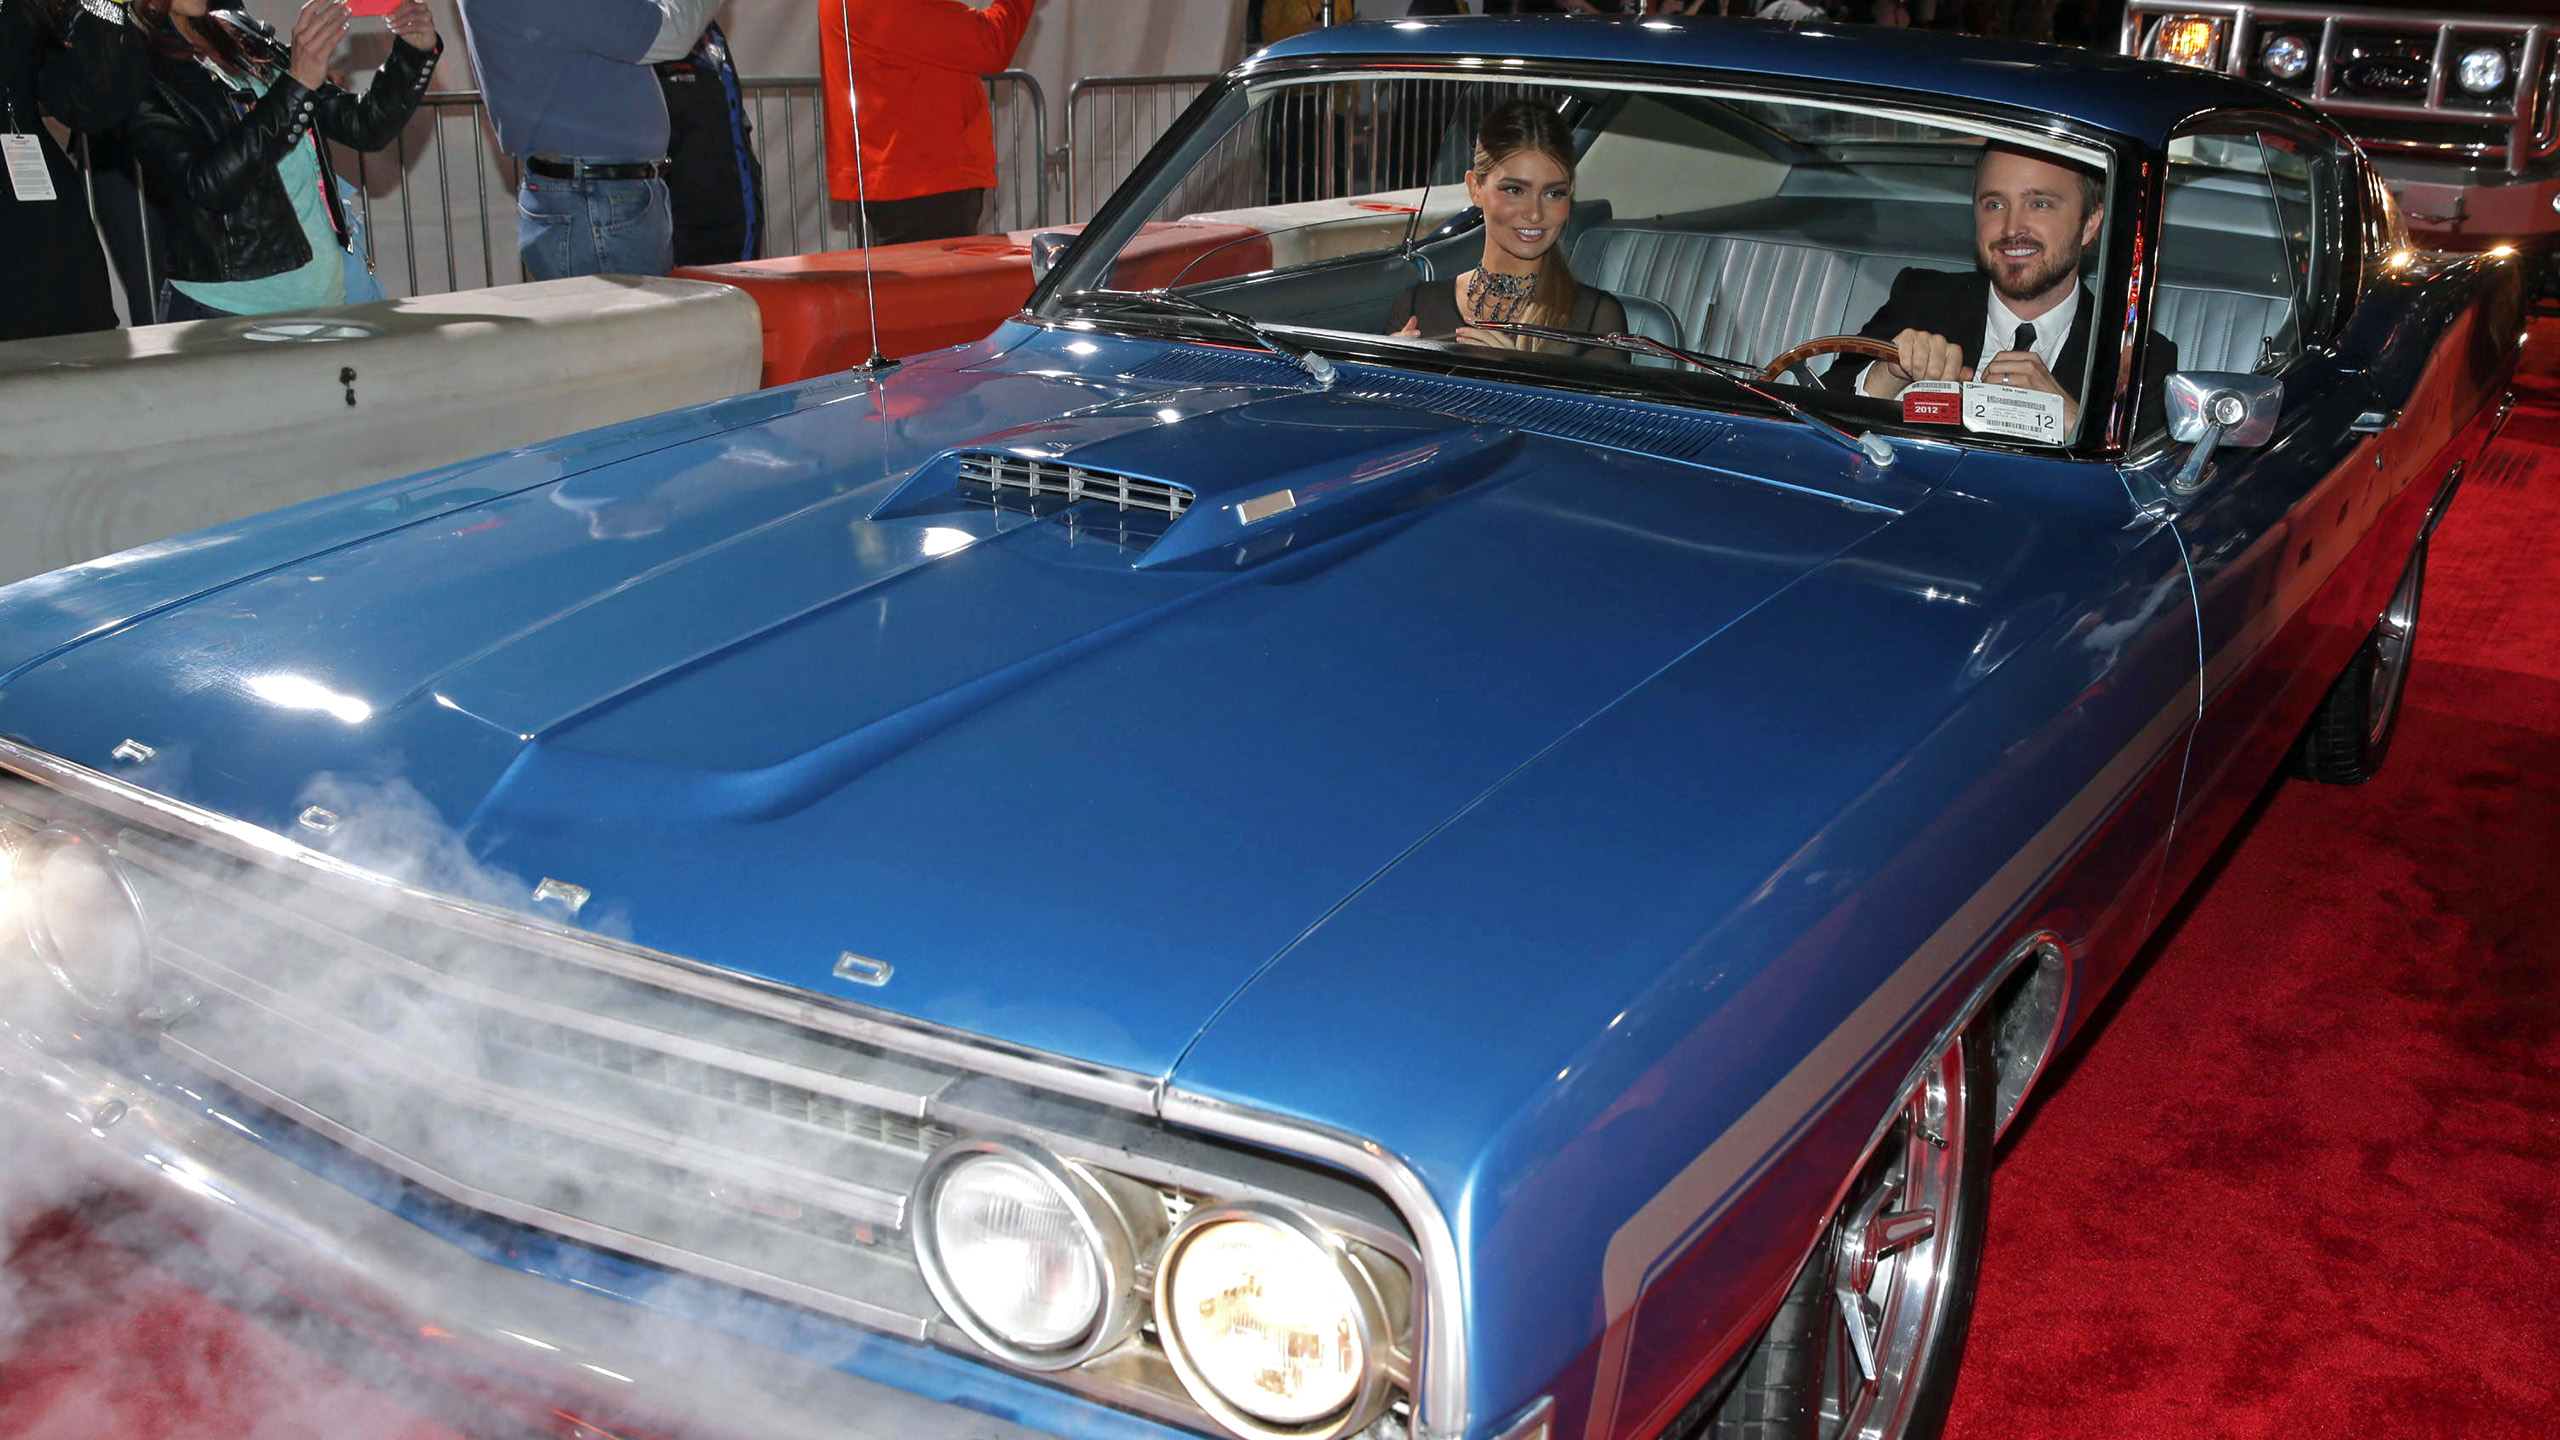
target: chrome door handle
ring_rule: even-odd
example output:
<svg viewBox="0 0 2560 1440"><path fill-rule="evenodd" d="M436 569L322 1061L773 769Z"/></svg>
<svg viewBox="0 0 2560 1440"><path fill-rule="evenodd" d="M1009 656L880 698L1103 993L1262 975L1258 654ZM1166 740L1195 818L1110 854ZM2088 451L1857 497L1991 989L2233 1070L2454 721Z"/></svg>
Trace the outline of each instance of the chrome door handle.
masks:
<svg viewBox="0 0 2560 1440"><path fill-rule="evenodd" d="M2348 434L2379 434L2397 422L2401 412L2397 410L2380 411L2368 410L2359 414L2348 426Z"/></svg>

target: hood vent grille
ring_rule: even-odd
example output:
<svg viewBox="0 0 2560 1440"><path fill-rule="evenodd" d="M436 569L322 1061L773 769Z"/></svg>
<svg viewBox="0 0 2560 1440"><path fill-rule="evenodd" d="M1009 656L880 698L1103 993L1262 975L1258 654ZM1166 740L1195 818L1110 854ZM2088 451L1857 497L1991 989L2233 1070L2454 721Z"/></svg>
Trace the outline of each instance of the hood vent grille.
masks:
<svg viewBox="0 0 2560 1440"><path fill-rule="evenodd" d="M1045 460L1036 460L990 452L964 452L957 457L961 482L965 491L978 492L999 508L1016 508L1005 503L1016 496L1031 503L1020 507L1038 513L1085 501L1104 503L1123 511L1141 511L1178 519L1194 501L1192 491L1180 486ZM1043 499L1057 502L1054 506L1042 506Z"/></svg>

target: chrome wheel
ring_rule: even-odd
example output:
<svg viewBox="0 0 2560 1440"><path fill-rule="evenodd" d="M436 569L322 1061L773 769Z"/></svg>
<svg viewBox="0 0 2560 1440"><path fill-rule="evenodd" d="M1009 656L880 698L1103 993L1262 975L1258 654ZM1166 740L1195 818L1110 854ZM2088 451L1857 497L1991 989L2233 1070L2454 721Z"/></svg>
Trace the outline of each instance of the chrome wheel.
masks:
<svg viewBox="0 0 2560 1440"><path fill-rule="evenodd" d="M2411 558L2370 640L2371 670L2367 683L2363 730L2368 748L2378 748L2390 731L2407 682L2423 586L2426 551L2423 541Z"/></svg>
<svg viewBox="0 0 2560 1440"><path fill-rule="evenodd" d="M1981 1203L1981 1186L1968 1180L1990 1157L1975 1150L1988 1136L1968 1107L1989 1100L1967 1085L1967 1041L1958 1041L1937 1058L1913 1089L1848 1199L1831 1238L1835 1318L1823 1366L1825 1378L1819 1432L1827 1440L1886 1440L1911 1433L1931 1383L1961 1346L1975 1256L1959 1252L1977 1245L1981 1227L1969 1208Z"/></svg>

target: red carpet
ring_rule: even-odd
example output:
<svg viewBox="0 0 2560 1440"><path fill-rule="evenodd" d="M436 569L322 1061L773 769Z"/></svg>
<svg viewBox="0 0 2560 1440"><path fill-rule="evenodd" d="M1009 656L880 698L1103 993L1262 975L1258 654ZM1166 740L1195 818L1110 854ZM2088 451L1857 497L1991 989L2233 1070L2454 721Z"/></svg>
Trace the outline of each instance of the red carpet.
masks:
<svg viewBox="0 0 2560 1440"><path fill-rule="evenodd" d="M2545 381L2437 535L2408 706L2384 775L2360 789L2283 784L2187 904L2102 1024L2066 1059L2013 1137L1997 1179L1984 1286L1949 1433L1953 1440L2540 1437L2560 1432L2554 1192L2560 1192L2560 558L2560 385ZM0 1358L0 1436L12 1440L456 1440L449 1432L142 1263L51 1222L21 1237L0 1285ZM2544 328L2534 348L2560 351L2560 328Z"/></svg>
<svg viewBox="0 0 2560 1440"><path fill-rule="evenodd" d="M2091 1036L2013 1137L1995 1182L1986 1268L1950 1440L2190 1437L2547 1437L2560 1432L2555 1194L2560 1188L2560 387L2543 381L2435 538L2407 708L2382 775L2362 788L2283 783ZM2542 328L2528 354L2560 348L2560 331Z"/></svg>

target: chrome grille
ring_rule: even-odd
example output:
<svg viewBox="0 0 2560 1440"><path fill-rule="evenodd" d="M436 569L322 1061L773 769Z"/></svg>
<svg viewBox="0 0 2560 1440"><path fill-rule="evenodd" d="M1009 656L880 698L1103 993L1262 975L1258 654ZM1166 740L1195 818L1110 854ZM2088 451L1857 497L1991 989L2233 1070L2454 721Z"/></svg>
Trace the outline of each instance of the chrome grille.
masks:
<svg viewBox="0 0 2560 1440"><path fill-rule="evenodd" d="M1051 497L1065 504L1090 501L1177 518L1187 510L1195 496L1185 487L1051 461L1030 459L991 452L965 452L957 457L963 485L981 487L998 495L1013 494L1036 500Z"/></svg>
<svg viewBox="0 0 2560 1440"><path fill-rule="evenodd" d="M546 956L529 955L405 917L316 915L308 904L289 908L128 835L121 850L154 918L154 958L185 979L192 1002L161 1034L163 1048L213 1077L455 1202L914 1338L927 1338L938 1313L906 1245L907 1199L924 1158L953 1136L923 1115L956 1072Z"/></svg>

